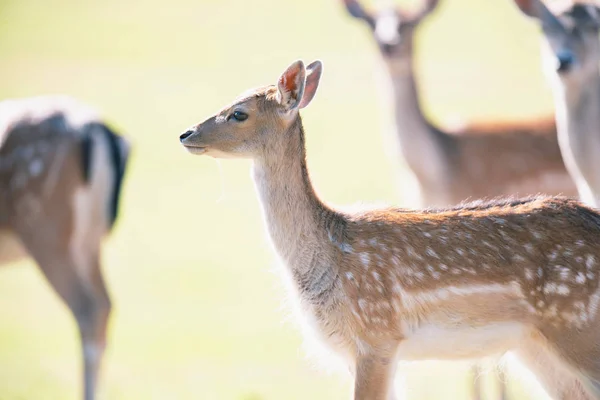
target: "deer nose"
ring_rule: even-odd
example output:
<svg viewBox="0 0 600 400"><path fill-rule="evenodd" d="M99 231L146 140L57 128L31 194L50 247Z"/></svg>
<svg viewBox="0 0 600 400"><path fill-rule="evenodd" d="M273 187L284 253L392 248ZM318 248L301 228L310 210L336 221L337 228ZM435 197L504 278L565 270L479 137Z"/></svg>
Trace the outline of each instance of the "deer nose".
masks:
<svg viewBox="0 0 600 400"><path fill-rule="evenodd" d="M383 43L381 46L383 53L385 53L387 55L391 55L393 51L395 46L392 44L387 43Z"/></svg>
<svg viewBox="0 0 600 400"><path fill-rule="evenodd" d="M558 64L557 69L559 72L563 72L569 69L573 63L574 62L574 58L572 53L568 51L562 51L557 54Z"/></svg>
<svg viewBox="0 0 600 400"><path fill-rule="evenodd" d="M181 142L194 133L194 131L193 130L189 130L180 135L180 140Z"/></svg>

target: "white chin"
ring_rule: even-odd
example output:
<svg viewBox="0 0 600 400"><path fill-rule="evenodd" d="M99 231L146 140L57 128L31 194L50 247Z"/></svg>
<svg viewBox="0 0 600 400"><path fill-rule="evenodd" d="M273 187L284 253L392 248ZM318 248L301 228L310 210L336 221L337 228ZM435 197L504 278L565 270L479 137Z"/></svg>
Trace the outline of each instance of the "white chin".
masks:
<svg viewBox="0 0 600 400"><path fill-rule="evenodd" d="M207 148L199 147L184 146L187 151L192 154L196 155L200 155L205 153Z"/></svg>

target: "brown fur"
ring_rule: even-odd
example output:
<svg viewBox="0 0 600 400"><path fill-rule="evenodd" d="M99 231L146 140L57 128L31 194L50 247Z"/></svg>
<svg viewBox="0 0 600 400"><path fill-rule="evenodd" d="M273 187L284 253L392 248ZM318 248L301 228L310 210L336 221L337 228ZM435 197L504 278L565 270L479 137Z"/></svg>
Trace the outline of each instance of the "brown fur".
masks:
<svg viewBox="0 0 600 400"><path fill-rule="evenodd" d="M305 320L320 339L347 362L355 377L355 399L393 399L390 387L397 360L460 359L494 355L514 349L538 376L549 392L561 399L592 399L595 388L591 383L600 379L599 315L600 295L600 214L573 200L547 197L479 202L435 210L384 209L351 213L338 211L324 204L313 190L307 170L303 128L297 108L289 109L273 98L274 87L257 91L181 135L181 142L190 152L218 157L243 157L253 159L253 174L270 237L292 283L291 288L302 309ZM249 119L240 123L225 118L237 109L248 111ZM283 74L298 74L304 69L302 62L295 62ZM310 68L305 88L316 87ZM540 366L538 362L542 356L548 359Z"/></svg>

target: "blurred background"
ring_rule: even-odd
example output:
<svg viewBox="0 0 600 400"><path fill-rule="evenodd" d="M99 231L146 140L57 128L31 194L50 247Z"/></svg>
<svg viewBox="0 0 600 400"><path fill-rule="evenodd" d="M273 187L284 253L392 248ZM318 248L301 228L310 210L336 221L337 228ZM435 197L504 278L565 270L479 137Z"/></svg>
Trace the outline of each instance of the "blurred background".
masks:
<svg viewBox="0 0 600 400"><path fill-rule="evenodd" d="M300 333L290 320L273 255L266 234L246 161L221 161L188 155L177 139L187 127L204 119L248 88L274 82L286 66L300 57L307 63L319 57L325 64L324 77L315 101L303 112L311 176L320 195L335 204L386 202L407 206L416 204L414 180L399 156L391 130L393 112L385 96L383 70L374 41L365 26L350 18L337 0L271 1L267 0L0 0L0 99L54 93L70 94L98 108L113 126L132 140L135 149L125 185L120 221L104 249L103 267L114 306L100 384L100 399L347 399L352 389L349 374L325 372L304 354ZM552 112L551 95L540 72L538 28L522 17L510 0L442 0L439 7L417 32L417 62L419 87L427 115L438 124L456 120L529 119ZM0 399L77 399L81 391L79 339L73 318L32 263L25 262L0 269ZM463 398L466 394L468 364L427 362L402 365L408 396L417 399ZM509 391L518 398L528 398L526 385L511 380ZM418 7L418 0L398 4Z"/></svg>

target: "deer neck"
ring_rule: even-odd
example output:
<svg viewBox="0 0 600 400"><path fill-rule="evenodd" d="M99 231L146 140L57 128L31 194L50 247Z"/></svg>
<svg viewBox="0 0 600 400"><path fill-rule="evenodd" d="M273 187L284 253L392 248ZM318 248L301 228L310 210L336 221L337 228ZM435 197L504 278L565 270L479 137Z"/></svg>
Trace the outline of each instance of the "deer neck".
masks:
<svg viewBox="0 0 600 400"><path fill-rule="evenodd" d="M387 65L390 75L397 135L403 156L410 167L421 182L427 181L435 182L439 174L439 165L436 165L443 156L438 134L428 121L422 110L418 93L412 50L406 54L387 61Z"/></svg>
<svg viewBox="0 0 600 400"><path fill-rule="evenodd" d="M589 81L584 85L575 89L565 85L562 87L556 100L560 125L569 136L594 138L600 130L600 116L598 112L600 109L600 75L592 81Z"/></svg>
<svg viewBox="0 0 600 400"><path fill-rule="evenodd" d="M584 201L592 205L600 204L600 160L596 150L600 148L600 96L600 75L596 75L593 79L587 80L578 87L562 84L555 86L555 103L559 142L565 163L570 173L575 179L580 195Z"/></svg>
<svg viewBox="0 0 600 400"><path fill-rule="evenodd" d="M319 295L332 288L336 277L335 263L329 260L331 237L328 229L342 221L339 216L320 201L311 184L307 169L303 129L299 115L286 132L275 133L283 139L277 146L268 146L262 155L254 159L253 170L253 177L270 237L278 254L289 269L293 279L302 292L310 291L312 295Z"/></svg>

